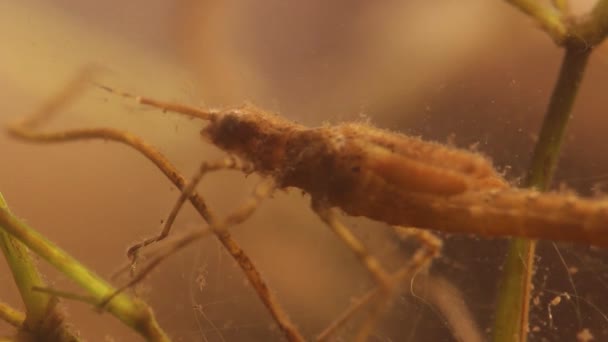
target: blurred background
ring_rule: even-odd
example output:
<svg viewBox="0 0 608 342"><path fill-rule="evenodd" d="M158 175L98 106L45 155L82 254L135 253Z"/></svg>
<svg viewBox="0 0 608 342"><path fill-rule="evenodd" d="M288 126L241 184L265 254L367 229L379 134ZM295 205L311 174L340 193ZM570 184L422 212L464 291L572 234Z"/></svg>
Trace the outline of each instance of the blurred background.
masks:
<svg viewBox="0 0 608 342"><path fill-rule="evenodd" d="M155 98L205 106L225 106L252 102L309 126L365 119L377 126L463 147L475 145L515 184L523 177L559 67L562 52L530 19L503 1L468 0L464 1L286 1L134 0L130 1L25 0L0 2L0 121L7 122L36 109L87 64L100 66L99 83ZM126 261L126 247L157 232L179 194L154 166L129 148L110 142L92 141L42 146L17 141L0 134L0 190L15 213L105 278ZM235 238L242 244L290 315L309 339L316 335L356 298L373 286L362 266L309 209L309 199L296 191L280 191L264 203L252 219L233 229ZM157 269L138 291L153 306L160 323L176 341L269 341L283 338L239 269L212 237L178 254ZM507 241L444 235L444 252L430 270L401 295L374 334L374 341L452 341L456 330L475 324L484 339L491 334L497 286ZM605 251L594 248L540 242L531 318L531 340L576 340L577 333L588 328L598 341L608 338L608 274ZM199 139L199 131L204 124L160 112L93 89L50 125L55 129L104 126L126 129L140 135L163 151L187 177L192 175L201 161L222 157L223 153ZM608 190L607 109L604 90L608 80L608 47L600 46L593 54L576 106L555 181L588 196ZM215 211L225 215L246 199L259 179L230 171L208 176L198 189ZM401 245L386 225L359 218L342 218L392 270L404 263L415 244ZM100 315L84 304L67 302L70 320L89 341L131 341L138 337L109 315ZM0 300L22 307L7 266L0 261ZM451 313L423 290L450 297L449 306L471 312L458 323L446 318ZM179 216L174 232L204 224L188 205ZM40 265L54 288L78 290L66 279L41 261ZM592 5L592 1L577 0L573 11L582 13ZM361 320L355 320L340 334L346 342ZM12 328L0 321L0 335L11 335ZM549 305L556 296L566 293L559 305Z"/></svg>

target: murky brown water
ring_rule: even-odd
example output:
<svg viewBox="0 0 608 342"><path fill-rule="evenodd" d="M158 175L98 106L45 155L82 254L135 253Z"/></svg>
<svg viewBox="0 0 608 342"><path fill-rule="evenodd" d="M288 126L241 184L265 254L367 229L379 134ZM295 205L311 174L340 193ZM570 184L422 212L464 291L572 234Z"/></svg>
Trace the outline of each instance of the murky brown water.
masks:
<svg viewBox="0 0 608 342"><path fill-rule="evenodd" d="M0 59L1 121L6 121L35 109L85 63L95 62L105 68L103 82L151 96L197 104L237 104L251 99L289 118L310 125L360 119L363 114L378 126L445 142L452 136L456 145L466 147L476 143L515 183L524 173L558 70L562 52L527 18L501 1L375 3L356 1L266 2L264 6L234 1L215 5L210 2L132 1L127 5L110 1L94 5L70 0L48 2L31 0L0 5L0 27L5 43ZM43 146L21 143L0 134L0 190L15 213L102 276L108 276L125 261L126 247L157 231L179 194L156 168L137 153L116 143L93 141ZM373 284L360 264L309 209L309 200L298 191L276 193L250 220L233 230L234 236L252 258L292 318L307 337L312 337ZM268 314L238 268L212 237L171 258L154 272L139 291L154 309L161 324L176 341L265 341L282 339ZM585 327L600 341L608 337L606 252L600 249L541 242L531 317L531 340L572 340ZM53 128L99 126L124 128L141 135L162 150L186 176L190 176L202 160L217 158L223 153L198 139L202 123L176 118L94 90L53 124ZM608 188L608 161L607 144L608 110L604 87L608 82L608 50L601 46L593 55L577 103L554 184L563 183L585 195ZM494 303L506 242L461 236L445 237L443 256L434 263L430 274L453 285L485 337L493 324ZM440 309L413 296L406 289L374 334L375 341L451 341L454 337ZM205 178L199 190L214 210L226 214L247 197L259 178L223 171ZM67 302L70 319L87 340L136 340L136 336L108 314L99 315L84 304ZM384 224L347 217L343 220L393 269L410 250L399 245ZM5 263L0 263L0 300L20 308L20 301ZM175 231L204 224L188 205L176 222ZM54 288L78 290L41 260L41 267ZM552 308L552 322L547 309L550 301L563 292L571 296ZM12 328L0 321L0 335L12 334ZM354 321L344 334L346 341L360 321Z"/></svg>

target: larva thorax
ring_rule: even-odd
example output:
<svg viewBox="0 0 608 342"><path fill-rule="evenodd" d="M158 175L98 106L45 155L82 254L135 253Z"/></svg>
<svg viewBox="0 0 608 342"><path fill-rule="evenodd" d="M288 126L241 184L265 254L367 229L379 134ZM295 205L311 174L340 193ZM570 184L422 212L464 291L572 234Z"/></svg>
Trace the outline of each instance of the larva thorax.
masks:
<svg viewBox="0 0 608 342"><path fill-rule="evenodd" d="M331 128L322 127L316 128L307 128L251 106L246 106L241 108L219 112L201 132L203 136L216 146L253 164L255 172L273 177L280 188L295 187L303 190L315 198L326 197L328 193L343 192L356 187L356 179L348 177L349 173L360 168L353 165L353 169L344 173L345 163L339 163L342 151ZM355 153L354 159L360 157Z"/></svg>

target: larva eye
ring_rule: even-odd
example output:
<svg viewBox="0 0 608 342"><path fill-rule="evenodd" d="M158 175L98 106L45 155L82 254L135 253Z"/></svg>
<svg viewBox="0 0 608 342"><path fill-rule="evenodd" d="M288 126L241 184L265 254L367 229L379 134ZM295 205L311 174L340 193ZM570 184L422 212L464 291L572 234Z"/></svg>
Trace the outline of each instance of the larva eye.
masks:
<svg viewBox="0 0 608 342"><path fill-rule="evenodd" d="M261 131L259 125L246 118L242 115L236 114L227 114L222 117L222 119L217 122L217 129L218 139L224 139L227 141L237 141L241 143L254 139L260 135Z"/></svg>

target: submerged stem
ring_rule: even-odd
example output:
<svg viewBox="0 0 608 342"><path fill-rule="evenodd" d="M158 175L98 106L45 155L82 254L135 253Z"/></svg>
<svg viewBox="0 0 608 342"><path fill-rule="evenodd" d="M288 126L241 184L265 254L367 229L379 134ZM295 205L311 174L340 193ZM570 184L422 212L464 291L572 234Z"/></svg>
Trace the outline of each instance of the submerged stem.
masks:
<svg viewBox="0 0 608 342"><path fill-rule="evenodd" d="M65 318L58 305L58 298L34 291L33 288L37 286L46 286L46 283L36 266L31 254L26 246L5 231L3 225L0 225L0 247L6 259L26 309L26 313L22 318L20 313L5 306L1 309L11 324L15 324L18 317L22 322L18 327L20 333L44 339L52 339L58 341L75 341L79 340L64 321ZM8 206L0 193L0 209L8 212Z"/></svg>
<svg viewBox="0 0 608 342"><path fill-rule="evenodd" d="M1 320L17 328L21 328L25 320L25 314L22 312L13 308L7 304L0 302L0 320Z"/></svg>
<svg viewBox="0 0 608 342"><path fill-rule="evenodd" d="M564 138L567 125L571 117L572 108L592 49L582 50L575 48L567 48L565 54L557 83L554 89L538 140L533 155L531 165L528 172L525 186L534 187L540 190L547 190L551 181L559 156L559 152Z"/></svg>
<svg viewBox="0 0 608 342"><path fill-rule="evenodd" d="M592 49L581 50L575 47L567 47L558 79L551 98L527 176L525 185L540 190L548 190L559 156L567 125L569 121L574 102ZM511 242L507 256L503 278L499 294L494 333L494 342L518 341L523 342L527 340L529 303L534 267L534 261L536 241L517 238Z"/></svg>
<svg viewBox="0 0 608 342"><path fill-rule="evenodd" d="M92 295L98 302L102 302L108 295L114 292L114 288L64 251L10 213L6 207L0 206L0 224L5 232L37 254L74 281ZM168 337L158 325L150 308L140 300L135 300L126 295L122 294L113 299L106 307L109 312L145 337L150 341L168 341ZM33 291L36 295L48 297L48 295L38 291Z"/></svg>

